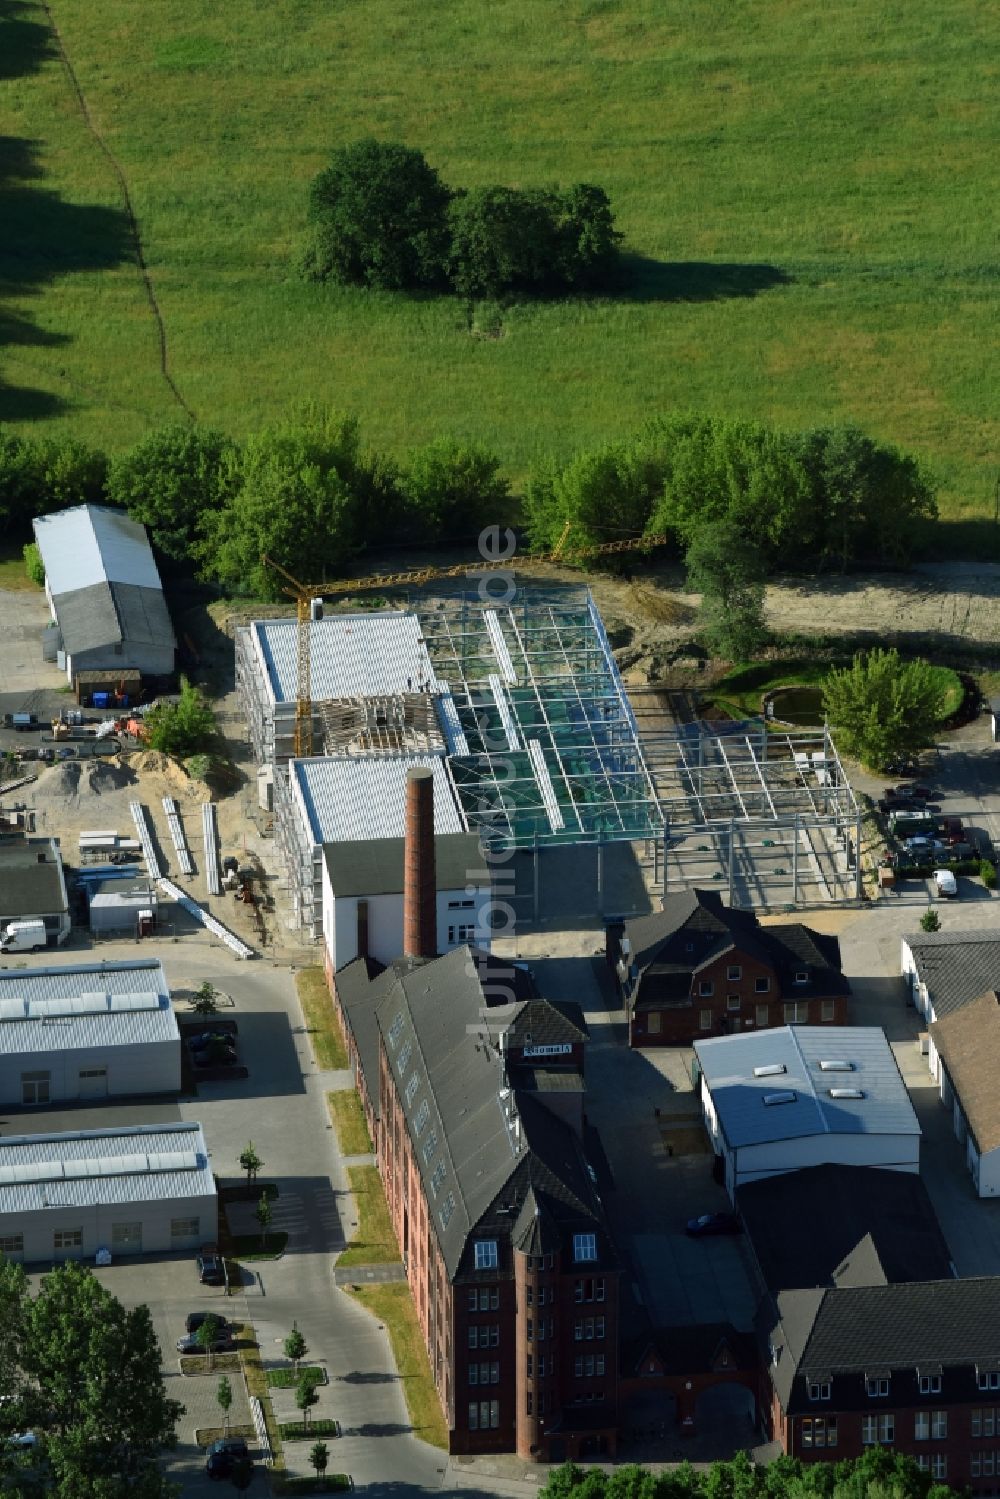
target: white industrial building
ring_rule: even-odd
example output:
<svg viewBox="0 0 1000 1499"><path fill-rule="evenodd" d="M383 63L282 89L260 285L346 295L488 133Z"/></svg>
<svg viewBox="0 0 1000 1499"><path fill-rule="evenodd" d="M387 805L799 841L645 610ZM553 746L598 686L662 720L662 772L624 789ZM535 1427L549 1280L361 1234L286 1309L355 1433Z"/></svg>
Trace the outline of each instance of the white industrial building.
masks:
<svg viewBox="0 0 1000 1499"><path fill-rule="evenodd" d="M405 830L406 783L408 770L425 766L433 772L435 833L438 837L467 831L451 785L444 758L436 755L411 755L385 758L320 757L289 762L288 775L275 779L276 842L289 876L295 918L318 940L323 934L324 845L344 843L355 847L366 840L402 838Z"/></svg>
<svg viewBox="0 0 1000 1499"><path fill-rule="evenodd" d="M71 932L71 921L68 893L60 848L56 839L39 839L20 844L0 844L0 931L10 922L41 920L45 926L47 945L52 946L62 944Z"/></svg>
<svg viewBox="0 0 1000 1499"><path fill-rule="evenodd" d="M149 677L169 677L174 671L176 642L157 569L144 527L115 507L83 505L34 519L33 528L45 571L45 588L55 628L53 657L73 685L81 671L117 673L131 669Z"/></svg>
<svg viewBox="0 0 1000 1499"><path fill-rule="evenodd" d="M954 1134L965 1150L966 1162L978 1196L986 1198L1000 1195L1000 1092L997 1081L1000 1076L1000 994L991 988L931 1024L929 1034L929 1065L939 1087L941 1102L951 1112Z"/></svg>
<svg viewBox="0 0 1000 1499"><path fill-rule="evenodd" d="M344 711L354 707L364 721L364 699L410 698L411 715L433 719L433 707L419 697L439 689L416 614L399 611L336 614L310 623L310 687L314 708L314 733L318 744L325 730L319 705L337 702ZM280 618L253 622L236 634L236 681L255 754L265 764L284 764L295 752L295 719L298 687L297 668L297 620Z"/></svg>
<svg viewBox="0 0 1000 1499"><path fill-rule="evenodd" d="M704 1122L716 1154L724 1159L726 1186L731 1198L746 1183L820 1164L871 1166L910 1172L919 1172L920 1129L889 1042L880 1027L790 1027L696 1041L694 1048L701 1075L701 1100Z"/></svg>
<svg viewBox="0 0 1000 1499"><path fill-rule="evenodd" d="M323 850L322 879L322 923L327 971L332 975L358 957L371 957L388 966L404 952L404 838L388 838L327 844ZM488 949L491 941L486 914L491 904L491 885L489 872L477 834L459 834L435 839L437 937L435 951L440 954L465 943Z"/></svg>
<svg viewBox="0 0 1000 1499"><path fill-rule="evenodd" d="M88 906L90 932L96 935L125 932L134 935L138 930L141 918L151 918L155 925L158 908L157 888L149 881L140 881L133 885L117 880L109 880L90 895Z"/></svg>
<svg viewBox="0 0 1000 1499"><path fill-rule="evenodd" d="M93 1258L99 1249L110 1250L112 1257L191 1250L218 1237L218 1205L216 1187L200 1123L174 1123L131 1128L0 1137L0 1249L8 1258L29 1264Z"/></svg>
<svg viewBox="0 0 1000 1499"><path fill-rule="evenodd" d="M130 962L0 970L0 1105L30 1107L114 1097L178 1093L181 1080L181 1053L179 1033L162 965L157 959Z"/></svg>

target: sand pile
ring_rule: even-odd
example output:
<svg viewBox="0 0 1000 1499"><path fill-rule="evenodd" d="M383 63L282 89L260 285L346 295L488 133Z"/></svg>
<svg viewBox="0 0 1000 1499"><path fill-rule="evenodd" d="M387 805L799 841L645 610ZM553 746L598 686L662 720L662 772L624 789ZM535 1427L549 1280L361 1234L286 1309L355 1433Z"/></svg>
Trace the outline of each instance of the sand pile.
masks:
<svg viewBox="0 0 1000 1499"><path fill-rule="evenodd" d="M138 778L134 770L128 765L120 761L109 761L93 762L82 770L80 785L80 793L98 795L116 792L137 783Z"/></svg>

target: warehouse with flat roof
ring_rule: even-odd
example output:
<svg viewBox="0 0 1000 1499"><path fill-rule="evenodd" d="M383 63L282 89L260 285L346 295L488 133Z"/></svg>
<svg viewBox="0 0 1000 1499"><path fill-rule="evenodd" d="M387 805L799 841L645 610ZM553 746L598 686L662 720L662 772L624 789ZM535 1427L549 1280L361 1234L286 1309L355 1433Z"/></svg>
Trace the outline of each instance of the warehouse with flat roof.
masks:
<svg viewBox="0 0 1000 1499"><path fill-rule="evenodd" d="M201 1125L185 1122L128 1128L0 1137L0 1249L8 1258L28 1264L92 1258L103 1248L114 1256L189 1250L218 1237L218 1196Z"/></svg>
<svg viewBox="0 0 1000 1499"><path fill-rule="evenodd" d="M47 946L62 944L70 934L71 924L68 893L60 848L56 839L38 839L19 844L0 844L0 932L11 922L40 920L44 922Z"/></svg>
<svg viewBox="0 0 1000 1499"><path fill-rule="evenodd" d="M30 1107L91 1100L180 1092L181 1052L178 1028L161 962L153 959L127 962L0 970L0 1105Z"/></svg>
<svg viewBox="0 0 1000 1499"><path fill-rule="evenodd" d="M174 671L176 642L154 557L144 527L115 507L83 505L34 519L33 528L45 571L45 589L55 627L54 658L72 685L81 671L108 671L112 676L130 669L151 677L169 677Z"/></svg>

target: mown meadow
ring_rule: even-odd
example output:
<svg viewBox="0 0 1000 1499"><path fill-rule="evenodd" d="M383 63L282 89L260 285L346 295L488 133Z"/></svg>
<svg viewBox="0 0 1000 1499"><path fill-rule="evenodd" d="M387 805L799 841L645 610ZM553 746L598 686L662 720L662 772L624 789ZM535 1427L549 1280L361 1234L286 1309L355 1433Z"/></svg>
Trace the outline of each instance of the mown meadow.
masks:
<svg viewBox="0 0 1000 1499"><path fill-rule="evenodd" d="M672 406L767 418L793 427L851 420L919 455L936 475L955 550L991 535L1000 441L996 160L1000 159L1000 11L977 0L838 0L322 0L50 0L94 124L124 169L167 336L171 376L197 419L240 435L306 398L356 411L370 440L399 452L442 433L481 439L496 449L517 481L540 452L563 454L631 430ZM28 431L69 431L114 451L182 412L160 372L158 342L114 172L84 120L41 8L30 0L0 0L0 419ZM458 298L407 299L305 284L294 269L308 183L333 145L367 134L419 146L452 184L596 181L610 192L626 242L630 276L615 298L517 305L473 316Z"/></svg>

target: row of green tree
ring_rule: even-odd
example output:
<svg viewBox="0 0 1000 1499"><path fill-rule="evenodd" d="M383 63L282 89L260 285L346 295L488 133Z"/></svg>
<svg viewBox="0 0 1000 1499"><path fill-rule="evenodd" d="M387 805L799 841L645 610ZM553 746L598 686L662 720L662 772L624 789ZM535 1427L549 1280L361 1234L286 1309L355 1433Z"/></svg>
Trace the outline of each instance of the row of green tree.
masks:
<svg viewBox="0 0 1000 1499"><path fill-rule="evenodd" d="M619 238L606 192L594 185L523 189L494 184L470 190L449 188L419 150L370 138L337 149L311 185L308 213L308 235L301 268L309 278L390 290L421 291L451 290L469 299L510 295L552 295L608 289L617 270Z"/></svg>
<svg viewBox="0 0 1000 1499"><path fill-rule="evenodd" d="M119 505L147 528L152 542L166 563L189 567L233 594L279 598L281 582L260 560L270 554L303 580L336 576L367 545L447 542L472 545L484 525L509 518L512 507L509 484L496 457L477 444L441 439L419 448L401 463L363 446L356 418L310 407L285 422L236 441L204 427L174 426L155 431L127 451L109 458L72 439L37 441L0 428L0 524L9 540L27 540L33 517L85 502Z"/></svg>
<svg viewBox="0 0 1000 1499"><path fill-rule="evenodd" d="M160 1469L159 1459L175 1442L175 1426L184 1407L167 1397L161 1372L161 1352L146 1305L127 1310L89 1271L71 1262L44 1276L34 1297L22 1266L0 1260L0 1313L4 1330L0 1348L0 1481L5 1491L21 1495L48 1494L60 1499L165 1499L175 1490ZM10 1441L15 1434L34 1433L31 1448Z"/></svg>
<svg viewBox="0 0 1000 1499"><path fill-rule="evenodd" d="M727 526L753 550L765 571L843 568L857 562L897 565L907 562L921 538L922 528L937 515L933 486L916 459L850 425L788 432L763 422L678 413L654 419L630 439L577 454L571 461L542 464L527 486L524 517L534 547L548 551L570 522L574 544L597 544L639 534L668 536L686 550L706 526Z"/></svg>
<svg viewBox="0 0 1000 1499"><path fill-rule="evenodd" d="M912 1457L884 1448L870 1448L860 1458L831 1462L803 1463L794 1457L782 1456L765 1466L755 1464L746 1452L697 1470L687 1461L670 1470L654 1473L636 1464L623 1465L610 1472L566 1463L554 1470L540 1492L539 1499L953 1499L954 1491L946 1484L934 1482L928 1472L922 1471Z"/></svg>

